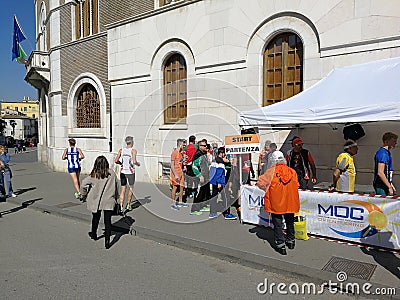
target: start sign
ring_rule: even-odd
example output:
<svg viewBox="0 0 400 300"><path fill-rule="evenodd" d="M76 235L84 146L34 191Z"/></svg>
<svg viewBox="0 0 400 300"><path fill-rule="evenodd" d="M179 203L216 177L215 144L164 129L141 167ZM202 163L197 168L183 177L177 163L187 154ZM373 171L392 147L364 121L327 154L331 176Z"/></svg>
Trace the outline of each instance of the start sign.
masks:
<svg viewBox="0 0 400 300"><path fill-rule="evenodd" d="M230 136L226 136L225 139L225 146L226 154L242 154L256 152L260 152L260 139L258 134L246 134L244 135Z"/></svg>

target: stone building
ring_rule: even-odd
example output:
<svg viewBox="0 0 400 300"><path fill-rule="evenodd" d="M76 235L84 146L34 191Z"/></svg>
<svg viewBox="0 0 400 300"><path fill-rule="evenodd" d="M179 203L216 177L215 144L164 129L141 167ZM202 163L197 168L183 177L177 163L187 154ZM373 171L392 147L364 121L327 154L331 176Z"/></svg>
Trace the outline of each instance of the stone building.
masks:
<svg viewBox="0 0 400 300"><path fill-rule="evenodd" d="M262 0L186 0L179 1L155 0L126 1L104 0L71 1L65 0L36 0L36 49L30 56L25 79L38 89L40 105L39 128L40 132L39 159L57 170L66 170L60 158L69 137L75 138L87 157L83 163L83 169L89 171L95 157L101 153L112 159L121 146L125 135L133 135L142 165L137 174L138 180L148 181L159 178L159 161L167 161L177 138L192 135L221 143L224 136L238 133L238 112L282 101L318 82L334 68L387 58L400 56L400 7L396 0L328 0L324 1ZM342 133L323 126L309 129L262 130L261 137L275 140L279 146L287 147L287 136L291 131L302 136L317 161L321 180L330 180L335 158L343 143ZM357 159L360 183L367 183L371 181L372 155L381 142L381 134L386 130L399 131L398 123L365 125L367 136L360 141L360 149ZM394 160L400 162L400 156L395 155Z"/></svg>

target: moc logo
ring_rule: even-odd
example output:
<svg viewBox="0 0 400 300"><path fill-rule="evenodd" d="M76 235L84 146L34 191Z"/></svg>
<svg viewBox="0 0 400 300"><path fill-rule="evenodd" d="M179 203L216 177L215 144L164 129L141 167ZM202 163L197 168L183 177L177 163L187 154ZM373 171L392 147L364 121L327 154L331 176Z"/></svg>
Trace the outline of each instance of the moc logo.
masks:
<svg viewBox="0 0 400 300"><path fill-rule="evenodd" d="M251 207L260 207L264 206L264 197L259 195L254 197L250 194L248 194L248 205Z"/></svg>
<svg viewBox="0 0 400 300"><path fill-rule="evenodd" d="M326 207L318 203L318 214L322 221L327 221L333 225L329 228L336 233L343 236L351 238L363 238L377 234L381 230L385 229L388 224L388 219L387 217L378 206L370 202L366 202L358 200L347 200L339 202L344 204L342 205L330 205ZM342 231L343 227L349 228L353 229L352 231ZM355 230L354 228L364 227L360 230ZM341 227L339 229L334 227Z"/></svg>
<svg viewBox="0 0 400 300"><path fill-rule="evenodd" d="M357 220L361 221L365 218L363 216L364 210L363 208L353 207L334 205L330 205L326 208L319 204L318 205L318 212L320 215L323 213L326 215L332 216L340 218L348 218L352 220Z"/></svg>

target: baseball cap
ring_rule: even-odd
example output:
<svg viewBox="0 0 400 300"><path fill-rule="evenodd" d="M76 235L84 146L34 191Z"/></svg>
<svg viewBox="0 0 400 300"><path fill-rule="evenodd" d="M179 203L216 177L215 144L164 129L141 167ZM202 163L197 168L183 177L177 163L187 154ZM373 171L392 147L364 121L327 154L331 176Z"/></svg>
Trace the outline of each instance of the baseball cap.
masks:
<svg viewBox="0 0 400 300"><path fill-rule="evenodd" d="M294 144L292 145L297 144L303 144L303 142L301 138L300 137L296 137L298 138L293 139L292 143Z"/></svg>

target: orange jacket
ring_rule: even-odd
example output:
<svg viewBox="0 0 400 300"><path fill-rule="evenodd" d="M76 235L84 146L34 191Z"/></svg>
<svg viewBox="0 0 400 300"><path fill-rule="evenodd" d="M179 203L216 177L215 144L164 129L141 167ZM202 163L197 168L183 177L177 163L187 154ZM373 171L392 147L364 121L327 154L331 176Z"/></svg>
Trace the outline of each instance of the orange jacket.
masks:
<svg viewBox="0 0 400 300"><path fill-rule="evenodd" d="M257 185L258 186L266 191L264 198L265 211L276 214L294 213L298 213L300 208L299 194L298 190L299 186L296 171L284 164L278 164L273 167L269 168L265 173L258 178Z"/></svg>

